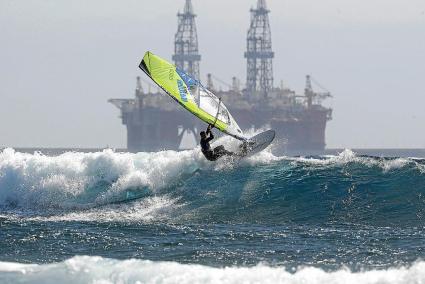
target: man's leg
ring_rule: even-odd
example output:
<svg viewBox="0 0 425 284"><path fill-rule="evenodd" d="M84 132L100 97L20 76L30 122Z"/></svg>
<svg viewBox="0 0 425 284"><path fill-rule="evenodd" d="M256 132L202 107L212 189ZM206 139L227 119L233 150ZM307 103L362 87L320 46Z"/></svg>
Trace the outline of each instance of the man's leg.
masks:
<svg viewBox="0 0 425 284"><path fill-rule="evenodd" d="M234 153L226 150L224 147L224 146L221 145L217 147L214 150L214 155L218 157L217 158L222 156L225 155L231 156L235 154Z"/></svg>
<svg viewBox="0 0 425 284"><path fill-rule="evenodd" d="M210 151L203 152L204 155L207 160L212 161L214 161L218 158L214 157L216 156L213 150L208 150Z"/></svg>

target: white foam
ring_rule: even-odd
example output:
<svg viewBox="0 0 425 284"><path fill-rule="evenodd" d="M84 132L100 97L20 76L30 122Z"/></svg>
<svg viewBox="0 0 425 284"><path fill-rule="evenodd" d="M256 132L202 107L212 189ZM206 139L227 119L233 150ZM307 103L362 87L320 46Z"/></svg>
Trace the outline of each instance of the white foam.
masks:
<svg viewBox="0 0 425 284"><path fill-rule="evenodd" d="M379 167L385 172L393 170L402 168L411 163L415 164L415 166L421 171L421 165L415 161L411 159L407 158L385 159L380 159L369 157L362 157L357 155L356 153L349 149L345 149L344 151L335 156L331 155L325 156L324 160L312 157L308 158L303 157L293 158L284 158L296 163L299 162L313 165L326 166L331 166L333 165L338 166L345 165L351 163L356 163L361 164L367 167Z"/></svg>
<svg viewBox="0 0 425 284"><path fill-rule="evenodd" d="M168 151L153 153L140 153L136 154L124 153L116 153L110 150L94 153L80 153L70 152L57 156L51 157L38 154L28 154L16 152L12 149L6 149L0 153L0 205L4 206L10 204L17 207L30 208L69 208L93 204L98 205L119 199L128 189L142 189L146 187L153 193L157 190L171 183L181 175L188 174L201 167L209 167L203 161L198 150L180 152Z"/></svg>
<svg viewBox="0 0 425 284"><path fill-rule="evenodd" d="M33 214L38 210L42 212L58 210L69 210L93 208L100 205L109 204L127 199L128 193L150 197L143 204L150 213L142 216L152 216L152 212L158 212L148 208L157 208L157 204L165 204L167 208L176 205L177 201L165 195L159 191L189 177L198 169L209 171L229 171L241 166L252 166L268 164L283 160L296 165L307 165L328 167L344 165L350 163L359 163L369 167L380 167L384 171L389 171L401 168L411 164L416 166L423 174L425 166L414 160L406 158L392 159L380 159L364 157L360 157L350 150L346 150L336 156L328 156L324 158L304 158L276 157L268 150L262 152L249 158L236 161L229 158L224 158L214 162L207 161L198 148L192 150L182 151L164 151L153 153L116 153L111 150L93 153L68 152L57 156L46 156L38 153L30 154L16 152L12 149L6 149L0 152L0 206L3 212L5 207L26 209ZM229 137L222 137L212 145L223 144L228 150L236 150L240 142ZM131 212L137 204L126 207ZM157 194L162 197L153 199Z"/></svg>
<svg viewBox="0 0 425 284"><path fill-rule="evenodd" d="M153 153L116 153L111 150L105 150L101 152L89 153L68 152L57 156L46 156L38 153L30 154L17 152L9 148L0 152L0 206L9 206L13 208L42 209L83 209L122 200L130 190L143 192L147 190L154 196L159 190L172 184L194 173L197 169L221 171L236 168L239 164L222 158L216 162L209 162L203 156L199 148L185 151L164 151ZM246 163L268 163L274 157L269 153L262 153ZM222 137L215 144L223 144L227 147L237 147L239 142L228 137Z"/></svg>
<svg viewBox="0 0 425 284"><path fill-rule="evenodd" d="M357 284L396 284L425 283L425 262L419 261L408 267L396 267L387 269L352 272L346 268L331 272L327 272L319 268L309 267L298 268L295 272L288 272L284 267L272 267L265 265L260 265L253 267L232 267L216 268L193 264L182 264L175 262L156 262L144 260L116 260L99 257L78 256L59 263L39 265L35 264L24 264L0 262L0 282L7 283L60 283L64 284L93 283L219 283L278 283L299 284L304 283L319 284L323 283L330 284L336 283Z"/></svg>
<svg viewBox="0 0 425 284"><path fill-rule="evenodd" d="M171 216L173 211L182 207L185 203L179 203L178 199L174 199L167 196L154 196L145 198L126 204L111 204L97 208L93 208L85 210L58 212L52 215L36 215L32 214L24 216L26 221L54 222L67 221L92 222L104 222L141 223L160 222L166 220ZM11 211L6 214L0 214L0 217L10 220L17 221L22 220L22 212L15 214Z"/></svg>
<svg viewBox="0 0 425 284"><path fill-rule="evenodd" d="M233 158L226 158L218 160L216 163L215 169L219 170L229 168L233 168L236 166L243 166L250 165L248 166L264 165L281 160L285 157L278 157L272 154L272 147L269 147L261 152L249 157L243 159ZM234 152L238 152L241 142L232 138L228 136L224 136L216 140L216 142L212 144L212 148L218 145L223 145L228 150ZM256 135L266 130L266 128L262 129L252 129L244 132L246 136L251 137Z"/></svg>

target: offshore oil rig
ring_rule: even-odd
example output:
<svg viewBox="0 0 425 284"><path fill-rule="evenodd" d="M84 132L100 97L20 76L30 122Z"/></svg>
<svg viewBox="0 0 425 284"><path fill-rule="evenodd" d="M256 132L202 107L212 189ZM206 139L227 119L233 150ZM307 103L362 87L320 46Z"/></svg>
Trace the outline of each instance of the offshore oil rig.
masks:
<svg viewBox="0 0 425 284"><path fill-rule="evenodd" d="M332 109L322 106L322 100L331 97L328 91L319 93L313 91L311 77L306 75L306 86L303 94L299 95L291 89L274 86L273 71L273 63L274 53L272 49L272 39L267 6L265 0L258 0L256 8L251 9L251 21L247 36L247 49L244 55L247 61L247 75L245 88L241 88L240 82L236 77L232 77L232 82L226 91L216 89L214 83L215 76L208 74L206 87L221 98L243 130L256 129L267 127L276 130L277 138L272 150L277 154L295 155L318 154L323 153L325 146L325 131L327 121L332 120ZM127 126L127 150L133 152L145 151L176 150L187 148L187 141L192 141L192 147L197 144L199 131L206 128L205 124L189 113L185 111L162 91L151 91L151 85L146 93L142 87L141 78L137 76L137 82L134 99L110 99L109 101L121 110L122 123ZM172 58L176 66L196 78L200 78L200 66L201 56L198 49L198 42L194 11L190 0L186 0L183 13L178 13L178 27L174 42L175 52Z"/></svg>

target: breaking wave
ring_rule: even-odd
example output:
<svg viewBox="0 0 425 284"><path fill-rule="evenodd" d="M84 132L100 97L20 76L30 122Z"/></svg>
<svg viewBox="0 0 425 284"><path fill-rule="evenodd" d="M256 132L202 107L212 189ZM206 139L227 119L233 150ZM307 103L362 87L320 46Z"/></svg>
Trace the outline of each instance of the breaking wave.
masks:
<svg viewBox="0 0 425 284"><path fill-rule="evenodd" d="M382 270L372 270L357 272L352 272L346 268L335 271L325 271L319 268L311 267L302 267L288 271L282 267L273 267L265 265L260 265L252 267L231 267L217 268L193 264L180 264L176 262L155 262L143 260L117 260L98 257L78 256L59 263L41 265L0 262L0 282L5 283L61 283L151 283L287 283L349 283L404 284L425 282L425 262L417 262L408 267L395 267Z"/></svg>
<svg viewBox="0 0 425 284"><path fill-rule="evenodd" d="M425 178L425 160L412 158L381 158L359 156L347 149L339 155L304 158L275 157L270 152L264 152L251 158L240 161L225 159L212 163L205 160L199 150L176 151L165 151L154 153L116 153L111 150L93 153L68 152L57 156L46 156L40 153L28 154L17 152L12 149L5 149L0 154L0 217L60 220L95 220L141 222L157 220L175 222L247 222L280 224L290 222L312 223L333 222L347 222L382 225L407 225L424 226L425 202L424 190ZM234 145L224 139L225 146L231 149Z"/></svg>

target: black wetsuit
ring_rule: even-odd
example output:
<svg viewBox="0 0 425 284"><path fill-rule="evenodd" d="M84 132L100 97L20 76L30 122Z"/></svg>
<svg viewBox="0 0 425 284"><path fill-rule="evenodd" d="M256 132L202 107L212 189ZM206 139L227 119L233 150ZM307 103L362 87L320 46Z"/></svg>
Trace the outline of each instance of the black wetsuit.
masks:
<svg viewBox="0 0 425 284"><path fill-rule="evenodd" d="M202 149L202 152L207 159L211 161L215 161L219 158L224 155L233 155L233 153L226 150L225 150L224 146L221 145L213 149L211 149L209 142L213 140L214 139L214 135L211 131L207 131L206 133L207 137L209 133L209 137L201 138L200 144Z"/></svg>

